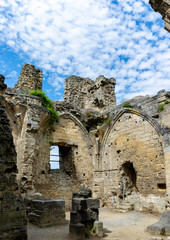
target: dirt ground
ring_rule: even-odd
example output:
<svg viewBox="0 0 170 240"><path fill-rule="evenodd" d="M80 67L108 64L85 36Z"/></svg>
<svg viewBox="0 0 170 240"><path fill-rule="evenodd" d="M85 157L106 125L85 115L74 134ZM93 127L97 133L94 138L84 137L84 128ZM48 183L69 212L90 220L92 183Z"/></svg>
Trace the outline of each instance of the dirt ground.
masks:
<svg viewBox="0 0 170 240"><path fill-rule="evenodd" d="M104 229L104 238L99 238L92 236L88 240L95 240L99 239L108 240L150 240L153 235L146 231L146 227L152 224L157 222L161 216L155 216L151 214L141 213L135 211L124 213L118 213L111 209L106 209L102 208L104 209L100 209L100 216L99 214L100 219L103 223ZM28 240L69 240L69 225L61 226L56 226L45 228L39 228L33 225L29 224L28 227ZM66 213L66 218L69 224L69 213ZM165 237L161 239L166 239Z"/></svg>

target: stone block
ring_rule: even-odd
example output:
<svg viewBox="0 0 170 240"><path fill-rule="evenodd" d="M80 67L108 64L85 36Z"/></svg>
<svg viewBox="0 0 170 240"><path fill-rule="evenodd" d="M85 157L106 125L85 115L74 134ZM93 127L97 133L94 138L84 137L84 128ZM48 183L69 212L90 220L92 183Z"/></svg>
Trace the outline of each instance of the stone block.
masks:
<svg viewBox="0 0 170 240"><path fill-rule="evenodd" d="M84 224L79 223L77 224L70 224L69 227L69 235L72 240L84 240L85 238L85 228Z"/></svg>
<svg viewBox="0 0 170 240"><path fill-rule="evenodd" d="M65 216L65 201L61 200L48 200L30 199L25 199L25 203L27 207L28 216L28 220L33 224L37 225L40 227L44 227L56 225L64 224L66 223Z"/></svg>
<svg viewBox="0 0 170 240"><path fill-rule="evenodd" d="M152 238L151 236L151 240L164 240L160 237L157 237L153 236Z"/></svg>
<svg viewBox="0 0 170 240"><path fill-rule="evenodd" d="M82 223L89 222L93 222L97 220L98 220L98 209L95 210L95 211L91 209L88 209L80 213L81 215L81 221Z"/></svg>
<svg viewBox="0 0 170 240"><path fill-rule="evenodd" d="M88 198L86 201L87 209L89 208L92 209L96 209L100 208L100 203L99 199Z"/></svg>
<svg viewBox="0 0 170 240"><path fill-rule="evenodd" d="M97 236L102 237L103 237L103 222L99 221L95 221L94 223L94 227L96 230L96 232Z"/></svg>
<svg viewBox="0 0 170 240"><path fill-rule="evenodd" d="M86 200L85 200L81 198L73 198L72 201L72 210L75 211L83 210L87 209L87 207Z"/></svg>
<svg viewBox="0 0 170 240"><path fill-rule="evenodd" d="M170 211L165 211L161 217L159 222L158 222L147 227L147 229L148 231L156 234L165 235L169 235L170 233Z"/></svg>
<svg viewBox="0 0 170 240"><path fill-rule="evenodd" d="M92 197L92 193L90 189L86 188L82 188L81 187L80 192L74 192L73 194L73 198L88 198Z"/></svg>
<svg viewBox="0 0 170 240"><path fill-rule="evenodd" d="M70 217L70 221L72 224L76 224L81 222L81 216L78 212L72 211L71 210Z"/></svg>

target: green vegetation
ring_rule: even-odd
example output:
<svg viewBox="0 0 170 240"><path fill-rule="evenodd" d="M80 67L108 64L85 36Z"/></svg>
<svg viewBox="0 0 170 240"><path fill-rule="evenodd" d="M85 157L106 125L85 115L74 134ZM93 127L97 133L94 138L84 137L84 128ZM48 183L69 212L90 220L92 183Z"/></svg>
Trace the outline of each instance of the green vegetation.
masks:
<svg viewBox="0 0 170 240"><path fill-rule="evenodd" d="M165 104L169 104L170 102L170 101L167 100L163 103Z"/></svg>
<svg viewBox="0 0 170 240"><path fill-rule="evenodd" d="M55 111L53 102L48 97L45 93L39 90L32 90L34 91L30 92L30 95L32 95L40 97L41 99L42 106L48 109L50 112L51 117L49 121L49 125L50 123L51 127L54 123L59 121L59 116L57 112Z"/></svg>
<svg viewBox="0 0 170 240"><path fill-rule="evenodd" d="M163 109L164 111L164 104L160 104L159 106L158 104L158 110L162 111Z"/></svg>
<svg viewBox="0 0 170 240"><path fill-rule="evenodd" d="M112 120L111 118L108 118L104 121L109 124L110 124Z"/></svg>
<svg viewBox="0 0 170 240"><path fill-rule="evenodd" d="M94 233L96 233L96 227L94 226L91 231Z"/></svg>
<svg viewBox="0 0 170 240"><path fill-rule="evenodd" d="M86 112L86 117L89 117L87 118L91 117L91 113L90 112Z"/></svg>
<svg viewBox="0 0 170 240"><path fill-rule="evenodd" d="M133 106L128 103L125 103L123 106L123 108L133 108Z"/></svg>
<svg viewBox="0 0 170 240"><path fill-rule="evenodd" d="M166 100L166 102L165 100L163 104L158 105L158 110L162 111L163 109L164 111L164 107L165 105L170 103L170 101Z"/></svg>

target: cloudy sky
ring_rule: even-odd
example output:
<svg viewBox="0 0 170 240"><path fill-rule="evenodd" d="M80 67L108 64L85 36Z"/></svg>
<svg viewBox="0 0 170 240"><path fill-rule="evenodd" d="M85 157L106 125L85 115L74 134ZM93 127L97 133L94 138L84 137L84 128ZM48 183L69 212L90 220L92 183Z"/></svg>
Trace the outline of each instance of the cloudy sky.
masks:
<svg viewBox="0 0 170 240"><path fill-rule="evenodd" d="M100 75L107 77L113 77L117 80L116 90L116 94L118 102L131 98L137 95L153 95L162 89L170 90L170 34L164 30L161 15L152 10L147 0L82 0L77 1L73 0L0 0L0 73L5 75L8 86L13 87L16 82L21 70L22 64L26 63L30 63L43 70L44 75L43 90L54 100L62 100L64 89L64 79L71 75L75 75L83 77L88 77L94 80Z"/></svg>

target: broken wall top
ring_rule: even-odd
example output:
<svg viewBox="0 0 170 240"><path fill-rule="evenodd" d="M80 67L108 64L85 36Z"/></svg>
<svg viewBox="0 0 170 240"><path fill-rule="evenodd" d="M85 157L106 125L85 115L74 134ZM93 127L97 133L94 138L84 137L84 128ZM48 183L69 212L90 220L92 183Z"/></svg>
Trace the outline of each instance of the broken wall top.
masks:
<svg viewBox="0 0 170 240"><path fill-rule="evenodd" d="M161 14L164 21L164 25L165 31L166 29L169 33L170 31L170 0L150 0L149 2L151 6L154 10L155 12L159 12Z"/></svg>
<svg viewBox="0 0 170 240"><path fill-rule="evenodd" d="M24 64L22 67L21 73L19 77L18 81L14 88L15 90L19 90L21 92L28 93L34 90L42 90L42 83L43 77L42 70L39 69L34 67L34 65L28 64Z"/></svg>
<svg viewBox="0 0 170 240"><path fill-rule="evenodd" d="M115 87L116 82L114 78L112 78L108 79L103 76L98 77L95 82L93 81L88 78L82 78L74 76L71 76L65 80L65 86L64 101L70 103L75 106L81 108L92 110L96 110L100 112L106 111L106 110L115 106L116 106Z"/></svg>

